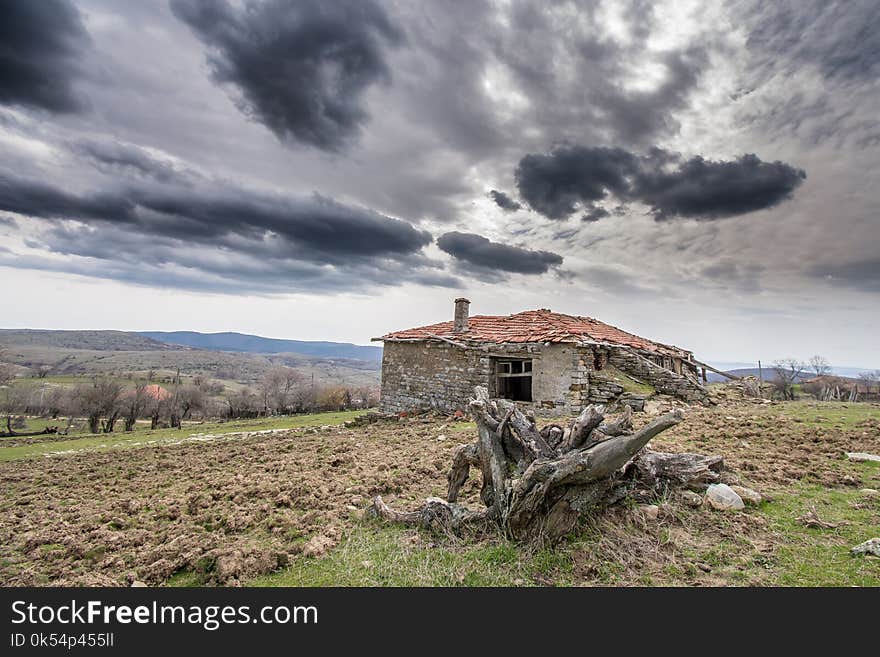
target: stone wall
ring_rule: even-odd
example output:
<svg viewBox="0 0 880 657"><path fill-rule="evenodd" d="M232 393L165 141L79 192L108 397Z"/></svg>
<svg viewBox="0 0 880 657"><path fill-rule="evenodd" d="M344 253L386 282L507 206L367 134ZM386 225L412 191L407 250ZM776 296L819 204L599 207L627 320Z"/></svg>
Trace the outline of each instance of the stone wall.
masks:
<svg viewBox="0 0 880 657"><path fill-rule="evenodd" d="M491 361L488 355L479 351L461 349L447 343L427 342L384 342L380 410L389 413L426 409L445 411L464 410L468 400L472 397L475 385L489 386Z"/></svg>
<svg viewBox="0 0 880 657"><path fill-rule="evenodd" d="M613 348L609 354L609 360L616 368L628 374L653 386L659 393L671 395L690 402L704 402L708 400L708 395L706 389L694 381L656 364L632 350L625 348Z"/></svg>
<svg viewBox="0 0 880 657"><path fill-rule="evenodd" d="M623 372L652 385L658 392L675 396L688 401L706 401L707 393L703 387L687 378L652 362L629 349L603 347L596 353L589 347L565 344L494 345L491 350L465 349L446 343L425 341L408 343L388 341L384 344L380 409L387 413L431 409L447 412L465 409L476 385L487 386L490 396L496 396L495 362L506 357L532 359L532 402L519 404L541 415L562 415L577 414L589 403L606 404L617 400L624 391L623 387L594 368L597 360L607 361Z"/></svg>

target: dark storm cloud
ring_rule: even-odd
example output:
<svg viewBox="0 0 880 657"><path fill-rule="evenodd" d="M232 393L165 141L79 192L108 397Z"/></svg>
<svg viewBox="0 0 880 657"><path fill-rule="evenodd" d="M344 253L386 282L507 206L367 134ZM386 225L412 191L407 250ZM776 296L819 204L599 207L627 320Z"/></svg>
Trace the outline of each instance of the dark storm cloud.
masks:
<svg viewBox="0 0 880 657"><path fill-rule="evenodd" d="M491 190L489 194L497 206L508 212L512 212L521 209L522 205L514 200L504 192L496 190Z"/></svg>
<svg viewBox="0 0 880 657"><path fill-rule="evenodd" d="M628 178L638 169L638 158L631 153L619 148L593 148L578 146L559 147L549 154L529 154L521 159L515 171L515 179L520 196L536 211L551 219L564 219L575 212L579 203L589 204L602 199L610 192L619 197L625 196L628 188Z"/></svg>
<svg viewBox="0 0 880 657"><path fill-rule="evenodd" d="M2 19L0 23L0 103L48 110L52 112L68 113L80 110L84 103L74 90L73 82L81 73L80 58L89 40L77 9L66 0L8 0L2 3Z"/></svg>
<svg viewBox="0 0 880 657"><path fill-rule="evenodd" d="M440 249L470 266L483 270L527 274L542 274L547 272L551 267L561 265L564 259L558 254L545 251L536 251L494 242L480 235L458 232L449 232L438 238L437 244Z"/></svg>
<svg viewBox="0 0 880 657"><path fill-rule="evenodd" d="M364 92L372 85L390 76L384 49L401 41L401 33L381 7L371 0L342 0L334 2L303 0L293 3L281 0L245 4L241 9L215 0L172 0L172 9L209 48L208 61L214 80L235 85L241 94L240 105L245 113L268 127L282 140L290 138L327 150L337 150L357 134L369 116L363 105Z"/></svg>
<svg viewBox="0 0 880 657"><path fill-rule="evenodd" d="M790 198L806 177L805 172L780 161L764 162L754 154L746 154L733 161L712 161L698 157L682 162L670 172L660 169L638 173L632 193L635 198L651 206L657 220L678 217L702 219L714 219L739 215L773 207Z"/></svg>
<svg viewBox="0 0 880 657"><path fill-rule="evenodd" d="M457 286L458 280L443 271L443 264L424 255L423 248L432 242L432 236L407 222L321 196L299 197L273 195L208 183L192 186L134 183L106 191L86 193L66 192L48 183L24 179L0 171L0 210L38 219L37 230L29 230L25 244L29 248L102 261L102 266L91 265L99 276L146 284L168 284L175 279L188 289L197 289L199 272L206 277L205 288L261 291L320 290L335 291L360 289L370 285L397 285L408 282L426 285ZM40 266L33 257L11 254L6 259L20 257L19 267L64 270L65 264L48 260ZM87 264L77 260L76 273Z"/></svg>
<svg viewBox="0 0 880 657"><path fill-rule="evenodd" d="M142 285L211 292L272 294L296 292L326 292L367 291L374 286L392 286L407 282L429 286L458 287L459 281L443 271L442 265L418 254L394 258L372 258L350 259L343 265L329 265L300 258L280 239L247 240L236 236L217 236L208 250L201 243L160 235L152 236L146 247L144 235L125 226L111 225L94 226L68 222L54 225L26 241L26 246L64 258L53 258L42 255L9 253L0 258L0 264L28 269L84 275Z"/></svg>
<svg viewBox="0 0 880 657"><path fill-rule="evenodd" d="M657 220L679 217L710 219L734 216L772 207L789 198L806 177L805 172L782 162L764 162L754 154L746 154L732 161L711 161L698 156L685 161L680 155L655 148L643 157L619 148L585 147L576 145L556 148L549 154L530 154L523 157L514 173L520 196L536 211L551 219L566 219L583 206L587 211L583 219L600 218L592 213L604 216L593 204L610 196L625 202L640 202L648 205Z"/></svg>
<svg viewBox="0 0 880 657"><path fill-rule="evenodd" d="M348 206L318 195L306 198L297 198L263 195L241 190L139 185L111 191L77 195L63 191L47 183L28 180L0 173L0 210L47 219L69 219L133 224L146 233L210 243L222 236L233 234L257 240L268 234L278 235L302 249L304 258L335 260L351 256L375 256L416 253L432 241L430 234L416 229L409 223L365 209Z"/></svg>
<svg viewBox="0 0 880 657"><path fill-rule="evenodd" d="M135 204L130 200L122 197L115 193L93 193L78 195L69 193L48 183L22 178L0 171L0 210L45 219L57 219L76 218L123 222L131 222L135 220Z"/></svg>

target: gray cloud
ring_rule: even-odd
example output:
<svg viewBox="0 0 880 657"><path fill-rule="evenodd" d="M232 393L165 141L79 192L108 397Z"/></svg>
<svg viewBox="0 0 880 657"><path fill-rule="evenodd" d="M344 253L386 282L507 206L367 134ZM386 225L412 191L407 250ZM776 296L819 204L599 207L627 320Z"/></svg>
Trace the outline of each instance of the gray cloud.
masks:
<svg viewBox="0 0 880 657"><path fill-rule="evenodd" d="M604 198L609 192L621 198L626 196L629 184L628 179L638 169L638 159L634 154L620 148L596 148L577 146L567 146L555 149L549 154L528 154L521 159L515 171L516 184L520 195L534 210L551 219L565 219L575 212L579 203L591 204Z"/></svg>
<svg viewBox="0 0 880 657"><path fill-rule="evenodd" d="M808 268L808 272L811 276L822 279L831 285L871 293L880 293L880 258L875 258L856 259L848 262L828 263L817 263Z"/></svg>
<svg viewBox="0 0 880 657"><path fill-rule="evenodd" d="M240 106L245 113L268 127L282 140L290 138L327 150L337 150L357 134L368 117L363 105L363 95L371 85L390 76L384 49L401 41L401 33L381 7L371 0L346 0L329 3L318 0L300 0L295 3L273 0L261 4L249 3L239 10L219 0L172 0L172 9L209 48L208 60L214 80L234 85L241 94Z"/></svg>
<svg viewBox="0 0 880 657"><path fill-rule="evenodd" d="M141 182L97 192L79 193L66 192L48 183L24 179L0 172L0 209L43 221L42 229L28 232L27 247L116 263L100 274L110 278L112 272L126 272L123 280L155 281L152 264L188 268L190 278L200 271L211 281L218 278L232 289L312 289L341 290L358 289L369 284L394 285L412 281L427 285L456 286L457 280L443 271L443 265L426 257L421 250L433 241L431 235L403 221L363 208L346 205L319 195L308 197L276 196L207 183L195 186L145 184ZM162 281L181 275L166 270L161 273ZM46 268L65 267L47 260ZM34 268L34 264L23 259L20 266ZM185 286L194 289L192 280Z"/></svg>
<svg viewBox="0 0 880 657"><path fill-rule="evenodd" d="M589 207L583 216L581 217L582 221L589 222L596 222L603 218L610 216L611 214L608 210L602 207Z"/></svg>
<svg viewBox="0 0 880 657"><path fill-rule="evenodd" d="M874 80L880 72L880 5L869 0L834 3L823 0L800 0L796 2L744 2L738 7L747 24L751 26L746 45L749 49L773 54L773 61L766 64L772 67L782 66L794 70L807 64L817 67L825 77L846 80Z"/></svg>
<svg viewBox="0 0 880 657"><path fill-rule="evenodd" d="M533 275L546 273L550 268L561 265L563 261L562 256L548 251L539 251L493 242L483 236L455 231L444 234L437 241L438 247L466 265L469 271L483 271L487 273L507 272Z"/></svg>
<svg viewBox="0 0 880 657"><path fill-rule="evenodd" d="M197 189L170 185L166 186L135 185L109 191L78 195L66 192L46 183L23 179L0 173L0 209L28 216L50 219L71 219L130 224L147 233L210 242L219 236L234 235L257 240L271 234L282 237L301 250L303 257L332 260L352 256L379 256L416 253L433 240L428 232L416 230L409 223L368 210L345 205L324 197L299 198L263 195L244 190L207 186Z"/></svg>
<svg viewBox="0 0 880 657"><path fill-rule="evenodd" d="M521 204L517 202L504 192L492 189L489 194L498 207L508 212L512 212L521 209Z"/></svg>
<svg viewBox="0 0 880 657"><path fill-rule="evenodd" d="M183 182L187 174L193 176L192 172L185 172L176 167L170 162L157 158L145 149L135 145L115 141L83 139L70 144L71 150L76 154L92 162L100 172L107 174L121 174L155 179L160 182Z"/></svg>
<svg viewBox="0 0 880 657"><path fill-rule="evenodd" d="M651 206L657 220L681 217L712 219L734 216L773 207L790 198L806 177L806 172L779 161L764 162L754 154L746 154L732 161L711 161L698 156L682 162L670 172L660 168L638 173L632 192L633 197Z"/></svg>
<svg viewBox="0 0 880 657"><path fill-rule="evenodd" d="M676 217L711 219L734 216L772 207L790 198L806 176L805 172L782 162L764 162L754 154L746 154L732 161L711 161L698 156L685 160L678 154L655 148L643 157L619 148L559 146L548 154L530 154L523 157L516 168L515 177L520 196L536 211L551 219L568 219L581 205L586 209L585 219L589 221L606 215L592 205L610 196L626 202L640 202L649 206L656 219L661 220Z"/></svg>
<svg viewBox="0 0 880 657"><path fill-rule="evenodd" d="M67 192L49 183L22 178L0 171L0 210L46 219L84 218L108 221L131 222L135 220L135 203L114 193L93 193L78 195Z"/></svg>
<svg viewBox="0 0 880 657"><path fill-rule="evenodd" d="M84 107L84 101L75 91L73 83L82 73L79 59L90 41L76 8L66 0L9 0L3 3L0 27L0 103L42 109L60 113L76 112Z"/></svg>

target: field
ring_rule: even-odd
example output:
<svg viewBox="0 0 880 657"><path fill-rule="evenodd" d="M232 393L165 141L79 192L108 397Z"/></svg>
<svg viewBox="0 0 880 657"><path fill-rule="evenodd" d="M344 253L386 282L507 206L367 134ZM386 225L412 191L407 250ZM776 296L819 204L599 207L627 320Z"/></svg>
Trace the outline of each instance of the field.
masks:
<svg viewBox="0 0 880 657"><path fill-rule="evenodd" d="M474 425L440 418L420 418L343 427L352 414L301 416L287 427L252 423L199 428L199 433L157 431L148 445L143 431L129 441L104 436L70 440L44 440L1 447L0 583L7 585L81 584L222 585L711 585L880 586L880 559L850 556L849 547L880 534L880 496L867 490L880 488L880 466L846 460L845 451L880 453L880 409L879 405L796 402L740 405L689 410L685 422L654 440L653 449L723 454L729 479L757 489L770 500L737 513L689 507L676 495L656 500L661 512L653 521L637 506L624 504L579 528L571 538L552 548L517 546L496 536L440 537L423 531L377 524L362 513L376 493L398 508L414 507L427 496L444 495L451 448L474 439ZM476 506L478 476L473 472L461 499ZM834 527L813 529L799 519L811 511Z"/></svg>

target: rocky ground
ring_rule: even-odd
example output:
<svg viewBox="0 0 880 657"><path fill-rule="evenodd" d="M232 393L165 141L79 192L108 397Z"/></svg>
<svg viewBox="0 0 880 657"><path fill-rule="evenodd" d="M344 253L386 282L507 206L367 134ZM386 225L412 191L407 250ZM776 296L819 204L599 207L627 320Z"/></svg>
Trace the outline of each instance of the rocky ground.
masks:
<svg viewBox="0 0 880 657"><path fill-rule="evenodd" d="M208 441L100 452L83 452L0 463L0 582L4 585L128 585L137 580L152 585L168 583L183 573L198 583L236 585L296 563L302 568L330 554L366 524L362 511L377 493L397 508L416 507L426 496L443 496L452 448L475 439L473 425L444 418L414 418L399 421L251 435L239 434ZM796 521L797 497L807 488L843 495L864 528L865 540L880 534L880 499L869 491L880 487L880 468L848 462L845 452L880 453L880 406L833 404L784 404L772 403L689 409L685 422L655 439L652 449L724 455L728 469L726 483L754 488L771 501L739 512L712 511L692 497L675 495L649 506L625 505L585 526L580 534L562 547L566 566L519 583L711 584L784 582L770 576L796 541L783 529ZM457 551L458 545L430 542L413 530L399 529L401 542L421 549ZM880 584L880 564L871 556L867 566L859 566L859 581ZM478 506L478 475L473 472L460 500ZM825 534L845 554L856 527L847 520L850 535ZM664 409L655 403L636 419L637 426Z"/></svg>

